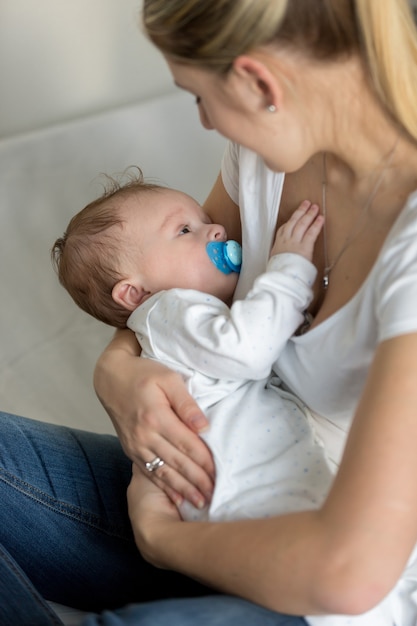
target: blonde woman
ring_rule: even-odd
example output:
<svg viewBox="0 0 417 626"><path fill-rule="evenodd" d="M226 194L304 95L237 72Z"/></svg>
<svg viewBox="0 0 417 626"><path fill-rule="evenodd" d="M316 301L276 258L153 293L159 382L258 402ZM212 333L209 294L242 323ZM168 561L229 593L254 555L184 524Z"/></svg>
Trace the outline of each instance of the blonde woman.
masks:
<svg viewBox="0 0 417 626"><path fill-rule="evenodd" d="M320 204L325 217L325 231L315 259L321 278L316 282L310 330L290 341L274 368L283 381L314 412L316 429L338 469L331 493L319 511L246 522L192 525L178 521L175 510L161 497L161 489L172 498L204 499L209 489L210 460L193 434L192 420L199 414L171 375L140 373L144 363L129 357L128 340L119 335L98 366L96 387L117 423L124 446L137 465L129 494L130 513L138 546L147 559L159 567L177 570L225 593L240 596L275 611L295 615L364 614L371 611L371 623L410 626L417 623L417 566L413 556L417 538L416 446L417 436L417 133L417 32L406 0L248 1L144 0L144 26L150 38L162 51L177 85L194 95L203 126L216 129L232 141L225 154L221 175L204 208L244 243L246 258L238 289L241 295L264 264L275 223L280 224L302 196ZM121 402L123 383L112 378L117 394L110 394L102 382L123 363L139 382L136 402L128 406ZM166 465L146 477L145 463L157 455ZM276 198L280 199L278 214L273 213Z"/></svg>

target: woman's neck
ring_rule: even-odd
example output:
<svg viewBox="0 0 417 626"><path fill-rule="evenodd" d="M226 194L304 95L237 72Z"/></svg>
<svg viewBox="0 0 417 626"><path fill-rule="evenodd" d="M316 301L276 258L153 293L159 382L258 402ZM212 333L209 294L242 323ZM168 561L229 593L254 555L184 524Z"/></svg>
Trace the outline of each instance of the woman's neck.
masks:
<svg viewBox="0 0 417 626"><path fill-rule="evenodd" d="M317 140L321 152L326 152L328 168L327 177L329 185L345 188L352 198L356 198L359 203L363 203L378 177L383 173L383 186L393 191L410 192L417 188L417 146L393 120L383 107L369 86L360 63L354 58L343 63L324 67L321 83L325 88L320 95L332 104L321 109L326 112L319 122ZM331 74L326 79L326 71Z"/></svg>

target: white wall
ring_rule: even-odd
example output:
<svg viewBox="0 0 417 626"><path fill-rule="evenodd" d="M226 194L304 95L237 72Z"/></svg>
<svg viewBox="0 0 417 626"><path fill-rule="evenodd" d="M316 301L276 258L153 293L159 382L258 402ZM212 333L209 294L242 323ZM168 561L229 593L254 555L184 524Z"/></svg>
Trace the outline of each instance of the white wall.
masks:
<svg viewBox="0 0 417 626"><path fill-rule="evenodd" d="M161 55L146 39L140 30L139 19L142 0L0 0L0 138L121 105L175 90Z"/></svg>
<svg viewBox="0 0 417 626"><path fill-rule="evenodd" d="M142 0L0 0L0 138L123 104L130 103L174 90L170 76L161 56L140 31L139 20ZM417 6L417 0L410 0L413 6Z"/></svg>
<svg viewBox="0 0 417 626"><path fill-rule="evenodd" d="M143 168L145 176L186 191L201 201L205 199L218 173L225 141L218 134L205 131L199 121L192 97L175 88L161 55L141 34L138 24L142 0L0 0L0 286L7 299L0 308L1 347L0 352L0 409L52 422L103 432L113 432L110 421L95 396L92 383L94 364L114 331L77 309L59 284L51 266L50 249L54 240L61 235L72 215L103 190L97 178L101 171L114 175L133 163Z"/></svg>

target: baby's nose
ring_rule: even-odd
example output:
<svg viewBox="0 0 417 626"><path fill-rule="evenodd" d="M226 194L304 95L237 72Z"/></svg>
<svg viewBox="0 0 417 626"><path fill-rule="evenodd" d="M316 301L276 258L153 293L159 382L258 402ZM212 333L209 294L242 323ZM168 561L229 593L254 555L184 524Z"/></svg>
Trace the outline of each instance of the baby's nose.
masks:
<svg viewBox="0 0 417 626"><path fill-rule="evenodd" d="M215 224L211 224L210 235L210 240L222 241L226 241L227 237L226 231L225 230L223 226Z"/></svg>

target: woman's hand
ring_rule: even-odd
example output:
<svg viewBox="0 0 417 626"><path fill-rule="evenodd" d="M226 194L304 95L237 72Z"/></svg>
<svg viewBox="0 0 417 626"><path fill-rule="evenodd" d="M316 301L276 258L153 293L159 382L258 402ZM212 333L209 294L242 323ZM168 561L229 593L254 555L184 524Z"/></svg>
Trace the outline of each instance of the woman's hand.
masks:
<svg viewBox="0 0 417 626"><path fill-rule="evenodd" d="M132 472L132 478L127 491L128 510L137 545L143 557L157 567L164 568L165 566L161 558L156 553L157 548L162 542L155 540L155 535L161 532L164 537L164 529L167 524L182 523L178 510L165 493L146 477L137 465L133 463Z"/></svg>
<svg viewBox="0 0 417 626"><path fill-rule="evenodd" d="M117 331L115 337L98 361L95 372L94 382L97 395L111 418L124 450L128 457L159 487L178 505L184 498L199 508L210 501L213 488L214 466L211 454L197 433L207 427L208 422L196 403L186 390L183 380L178 374L151 360L138 358L138 345L134 336L130 331ZM151 473L146 468L145 463L150 462L158 456L165 464Z"/></svg>

